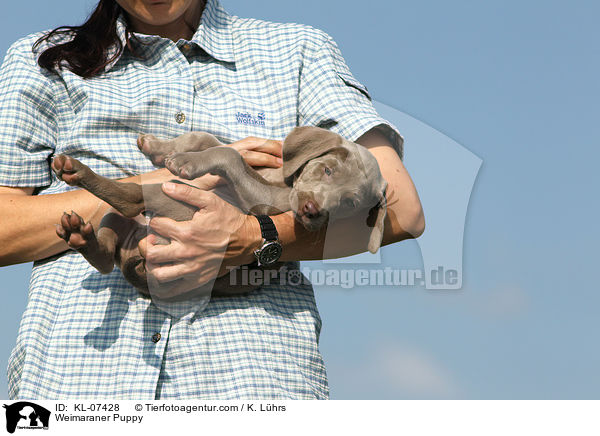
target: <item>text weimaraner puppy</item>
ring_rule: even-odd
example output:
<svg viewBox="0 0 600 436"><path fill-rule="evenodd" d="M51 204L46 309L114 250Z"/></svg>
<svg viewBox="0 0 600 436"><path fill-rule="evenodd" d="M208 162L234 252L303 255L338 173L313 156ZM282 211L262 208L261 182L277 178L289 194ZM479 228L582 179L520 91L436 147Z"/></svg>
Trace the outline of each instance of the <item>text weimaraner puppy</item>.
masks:
<svg viewBox="0 0 600 436"><path fill-rule="evenodd" d="M159 166L164 165L173 173L184 179L193 179L208 173L218 175L226 180L234 197L227 199L247 213L275 215L290 210L295 211L297 219L310 231L316 231L331 219L351 216L359 210L370 208L370 217L375 217L368 245L369 252L376 252L381 244L386 207L385 192L387 184L381 175L377 162L371 153L362 146L348 141L331 131L316 127L296 127L284 140L282 153L283 164L281 168L263 168L256 170L249 166L235 149L225 146L212 135L200 132L188 133L171 140L160 140L150 135L141 135L137 146ZM138 250L138 242L148 234L149 228L130 218L146 212L180 221L190 220L196 211L194 207L175 200L164 194L160 184L139 185L132 183L122 183L100 176L76 159L58 154L52 161L52 168L58 177L70 185L80 186L108 203L121 214L110 212L103 217L97 232L76 213L63 215L56 233L81 254L99 271L105 274L111 272L116 264L130 283L144 294L150 293L144 259ZM211 285L213 296L235 295L252 290L257 286L241 285L242 280L231 280L228 273ZM234 269L231 274L240 272Z"/></svg>

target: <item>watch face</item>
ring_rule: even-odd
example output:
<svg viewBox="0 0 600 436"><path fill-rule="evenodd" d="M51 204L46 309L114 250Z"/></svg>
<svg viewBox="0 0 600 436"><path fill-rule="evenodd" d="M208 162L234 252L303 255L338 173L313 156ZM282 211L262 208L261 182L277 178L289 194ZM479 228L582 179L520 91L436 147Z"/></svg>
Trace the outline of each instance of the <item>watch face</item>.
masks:
<svg viewBox="0 0 600 436"><path fill-rule="evenodd" d="M260 252L260 263L264 265L269 265L274 263L278 261L281 255L282 251L282 247L280 243L276 241L267 243L263 246Z"/></svg>

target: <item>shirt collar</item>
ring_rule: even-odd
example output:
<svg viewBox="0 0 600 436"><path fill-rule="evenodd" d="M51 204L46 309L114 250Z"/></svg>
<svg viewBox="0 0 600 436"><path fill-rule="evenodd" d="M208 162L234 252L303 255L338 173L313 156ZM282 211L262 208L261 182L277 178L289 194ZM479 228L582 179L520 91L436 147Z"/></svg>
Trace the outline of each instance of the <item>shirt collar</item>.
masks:
<svg viewBox="0 0 600 436"><path fill-rule="evenodd" d="M231 17L222 7L218 0L207 0L206 5L201 18L200 24L191 41L197 44L210 55L219 60L227 62L235 62L234 49L232 30L232 21Z"/></svg>
<svg viewBox="0 0 600 436"><path fill-rule="evenodd" d="M211 56L216 59L226 62L235 62L235 57L232 30L232 18L223 8L218 0L207 0L199 25L190 42L195 43ZM122 14L117 21L117 35L125 48L127 44L127 27L125 19ZM142 40L148 41L157 37L147 35L135 34ZM119 59L118 57L106 66L106 70L110 70ZM113 46L108 53L109 58L115 54L117 49Z"/></svg>

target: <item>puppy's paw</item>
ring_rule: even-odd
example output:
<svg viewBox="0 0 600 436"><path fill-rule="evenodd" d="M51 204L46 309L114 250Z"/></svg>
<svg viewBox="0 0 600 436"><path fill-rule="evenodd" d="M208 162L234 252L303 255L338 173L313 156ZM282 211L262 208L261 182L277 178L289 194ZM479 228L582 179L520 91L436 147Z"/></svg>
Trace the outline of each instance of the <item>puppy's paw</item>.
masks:
<svg viewBox="0 0 600 436"><path fill-rule="evenodd" d="M176 153L168 156L165 160L165 165L169 170L173 174L185 179L193 179L202 175L198 170L194 164L190 159L188 154L184 153Z"/></svg>
<svg viewBox="0 0 600 436"><path fill-rule="evenodd" d="M89 170L89 168L80 162L78 160L68 156L60 154L54 157L52 161L51 167L59 179L63 180L69 185L74 186L78 186Z"/></svg>
<svg viewBox="0 0 600 436"><path fill-rule="evenodd" d="M82 217L72 211L71 214L63 213L60 223L56 228L56 232L59 237L67 242L70 247L78 251L91 246L95 246L97 242L92 225L89 223L85 223Z"/></svg>
<svg viewBox="0 0 600 436"><path fill-rule="evenodd" d="M169 142L160 140L152 135L140 135L137 140L137 144L140 150L147 156L148 156L155 166L162 167L165 165L165 158L174 152L169 145Z"/></svg>

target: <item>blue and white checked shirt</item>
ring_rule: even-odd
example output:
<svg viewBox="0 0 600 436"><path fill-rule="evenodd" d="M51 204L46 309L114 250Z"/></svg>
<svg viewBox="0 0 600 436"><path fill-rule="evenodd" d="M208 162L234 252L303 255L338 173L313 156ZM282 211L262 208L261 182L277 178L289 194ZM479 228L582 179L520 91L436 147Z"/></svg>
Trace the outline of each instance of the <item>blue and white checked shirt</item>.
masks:
<svg viewBox="0 0 600 436"><path fill-rule="evenodd" d="M12 45L0 71L0 186L37 187L41 196L71 189L52 175L47 158L57 152L71 155L106 177L120 178L154 170L152 163L140 153L135 143L139 132L169 138L191 131L207 131L230 143L248 136L283 139L294 126L338 122L332 129L353 141L375 126L386 132L401 154L401 137L374 110L365 88L353 78L333 40L322 31L296 24L278 24L227 15L216 0L209 0L193 40L173 42L159 37L139 35L139 42L134 43L144 58L133 56L127 49L102 75L85 80L64 69L58 76L39 69L31 46L42 34L31 35ZM164 312L130 286L117 268L109 275L101 275L76 252L68 252L34 263L28 302L8 367L9 397L33 399L97 398L114 399L194 398L209 399L323 399L328 397L326 371L317 346L321 324L311 286L269 285L241 298L214 298L202 312L176 318ZM119 22L119 34L124 37L124 24Z"/></svg>

